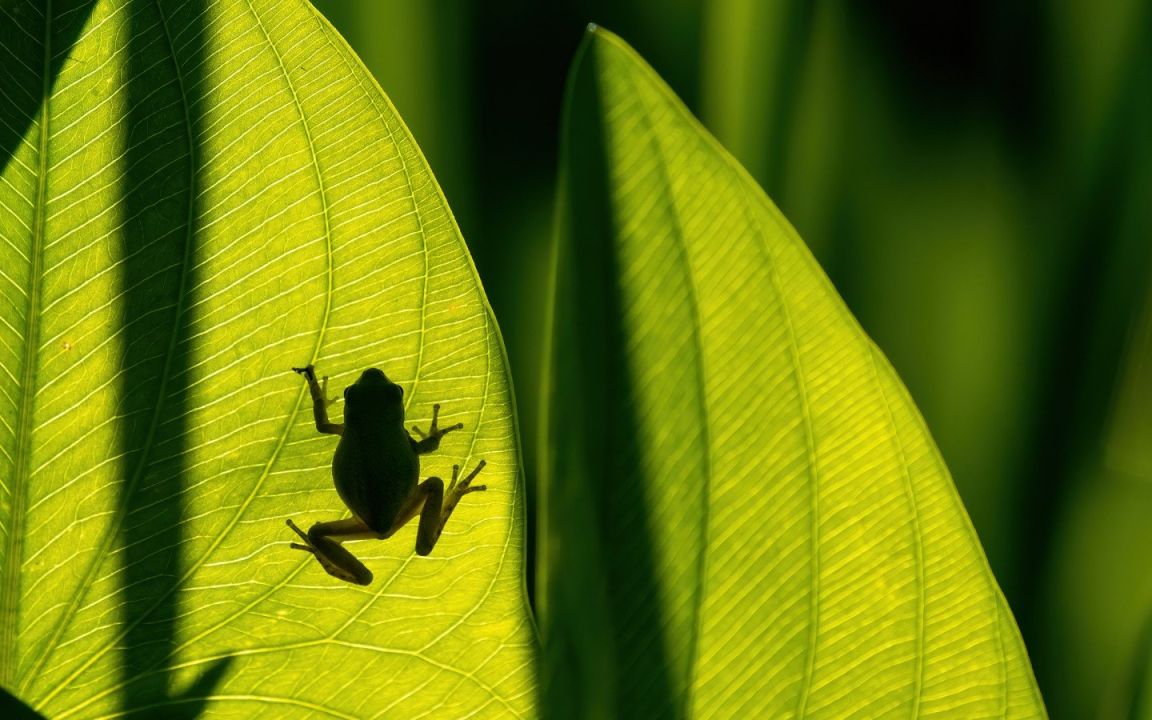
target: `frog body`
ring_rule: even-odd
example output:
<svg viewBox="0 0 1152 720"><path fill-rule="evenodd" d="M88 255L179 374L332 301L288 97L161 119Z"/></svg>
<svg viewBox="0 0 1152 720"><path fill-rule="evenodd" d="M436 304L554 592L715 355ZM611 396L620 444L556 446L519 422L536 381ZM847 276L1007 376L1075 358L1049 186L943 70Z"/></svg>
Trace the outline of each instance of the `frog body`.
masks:
<svg viewBox="0 0 1152 720"><path fill-rule="evenodd" d="M346 506L371 529L383 533L391 526L406 498L410 496L418 484L420 465L415 442L404 426L403 392L399 385L391 383L381 371L369 368L356 383L345 391L345 419L344 428L333 457L332 474L336 490Z"/></svg>
<svg viewBox="0 0 1152 720"><path fill-rule="evenodd" d="M336 491L353 516L344 520L316 523L305 534L290 519L286 522L304 542L290 544L294 548L312 553L328 574L351 583L368 585L373 574L341 544L347 540L388 538L419 513L420 517L415 549L419 555L429 555L460 498L469 493L486 490L486 486L470 484L486 463L482 459L468 476L458 482L459 466L454 466L452 481L446 490L440 477L430 477L420 484L420 455L435 451L445 433L463 428L462 423L443 428L438 427L439 405L434 405L429 433L411 428L421 439L414 439L405 427L403 389L375 367L364 371L356 382L345 390L344 423L331 423L326 414L331 401L326 396L327 378L317 383L313 365L292 369L305 377L312 397L315 423L319 433L340 435L331 468Z"/></svg>

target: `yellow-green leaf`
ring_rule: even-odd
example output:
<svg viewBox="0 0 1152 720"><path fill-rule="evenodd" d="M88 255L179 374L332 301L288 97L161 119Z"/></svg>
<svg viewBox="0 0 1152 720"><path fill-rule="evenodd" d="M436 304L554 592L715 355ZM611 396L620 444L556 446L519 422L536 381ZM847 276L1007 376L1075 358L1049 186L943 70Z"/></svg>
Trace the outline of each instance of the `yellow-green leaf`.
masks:
<svg viewBox="0 0 1152 720"><path fill-rule="evenodd" d="M20 700L52 718L193 714L236 717L515 717L531 714L533 635L523 592L523 512L515 418L500 335L447 204L401 119L342 40L303 0L22 0L0 4L0 499L0 683ZM332 379L334 396L368 366L380 367L405 388L409 423L427 424L434 403L442 403L444 420L465 423L423 462L423 474L447 477L453 466L489 462L480 479L489 490L464 498L430 558L413 555L414 525L386 541L350 545L377 576L362 589L329 578L309 555L291 549L287 517L303 524L345 516L328 471L336 439L316 434L304 382L289 369L312 361Z"/></svg>
<svg viewBox="0 0 1152 720"><path fill-rule="evenodd" d="M540 558L544 696L548 711L559 717L1038 717L1045 713L1018 631L924 421L888 362L861 329L792 228L742 168L709 136L653 71L616 36L594 29L586 39L570 78L560 199Z"/></svg>

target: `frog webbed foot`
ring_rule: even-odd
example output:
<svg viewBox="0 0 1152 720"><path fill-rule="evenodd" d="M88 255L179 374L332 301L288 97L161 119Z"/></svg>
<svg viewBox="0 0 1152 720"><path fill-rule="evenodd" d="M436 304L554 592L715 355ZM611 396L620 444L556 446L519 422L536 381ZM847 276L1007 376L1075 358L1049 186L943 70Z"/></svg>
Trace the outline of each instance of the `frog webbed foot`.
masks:
<svg viewBox="0 0 1152 720"><path fill-rule="evenodd" d="M460 497L468 493L486 491L487 489L486 485L480 485L472 486L471 482L481 471L486 465L486 460L481 459L471 473L470 473L462 480L458 481L460 466L454 464L453 469L452 479L446 491L450 496L454 494Z"/></svg>
<svg viewBox="0 0 1152 720"><path fill-rule="evenodd" d="M311 553L327 573L338 579L357 585L369 585L373 578L371 571L337 541L323 533L326 526L343 525L349 521L338 521L334 523L315 523L306 534L290 519L286 519L286 524L302 539L304 543L290 542L291 548Z"/></svg>
<svg viewBox="0 0 1152 720"><path fill-rule="evenodd" d="M486 461L482 459L472 471L462 480L458 481L460 465L453 465L452 479L445 492L446 496L441 514L441 531L459 502L465 495L475 492L482 492L487 490L486 485L471 485L472 481L486 465Z"/></svg>
<svg viewBox="0 0 1152 720"><path fill-rule="evenodd" d="M471 482L486 465L485 460L480 460L475 469L459 482L460 465L453 466L452 480L446 489L439 477L431 477L419 486L420 522L417 534L416 551L418 555L425 556L430 554L440 537L444 527L462 497L472 492L479 492L488 489L483 485L472 486Z"/></svg>

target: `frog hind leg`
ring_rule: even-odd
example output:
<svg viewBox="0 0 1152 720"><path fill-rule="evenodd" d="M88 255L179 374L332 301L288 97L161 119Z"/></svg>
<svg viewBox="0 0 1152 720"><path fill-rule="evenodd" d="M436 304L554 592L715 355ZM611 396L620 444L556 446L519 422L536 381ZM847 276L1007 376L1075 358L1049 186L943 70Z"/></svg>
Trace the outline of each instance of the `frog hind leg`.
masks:
<svg viewBox="0 0 1152 720"><path fill-rule="evenodd" d="M487 487L483 485L472 486L471 482L487 463L482 459L470 474L458 483L459 465L453 466L453 474L451 482L446 491L440 478L430 478L419 486L418 491L424 491L423 505L420 511L420 519L416 541L416 553L422 556L429 555L439 538L448 519L463 496L472 492L486 491ZM408 517L415 514L414 509Z"/></svg>
<svg viewBox="0 0 1152 720"><path fill-rule="evenodd" d="M286 520L287 525L305 542L291 544L292 548L312 553L324 570L334 577L358 585L369 585L373 578L371 571L340 543L350 540L381 538L381 534L371 529L357 517L347 519L313 524L305 534L291 519Z"/></svg>

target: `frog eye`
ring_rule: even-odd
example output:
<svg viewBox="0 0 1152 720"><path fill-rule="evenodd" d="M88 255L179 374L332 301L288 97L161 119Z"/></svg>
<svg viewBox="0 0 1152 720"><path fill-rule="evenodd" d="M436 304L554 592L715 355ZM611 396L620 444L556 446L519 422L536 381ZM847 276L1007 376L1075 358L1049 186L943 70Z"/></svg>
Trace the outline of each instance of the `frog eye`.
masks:
<svg viewBox="0 0 1152 720"><path fill-rule="evenodd" d="M398 386L400 395L402 398L404 394L404 390L402 386Z"/></svg>
<svg viewBox="0 0 1152 720"><path fill-rule="evenodd" d="M345 388L343 392L343 396L345 400L346 401L347 401L350 388Z"/></svg>

